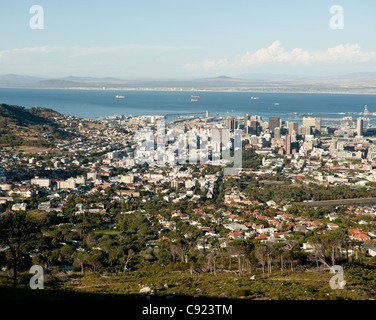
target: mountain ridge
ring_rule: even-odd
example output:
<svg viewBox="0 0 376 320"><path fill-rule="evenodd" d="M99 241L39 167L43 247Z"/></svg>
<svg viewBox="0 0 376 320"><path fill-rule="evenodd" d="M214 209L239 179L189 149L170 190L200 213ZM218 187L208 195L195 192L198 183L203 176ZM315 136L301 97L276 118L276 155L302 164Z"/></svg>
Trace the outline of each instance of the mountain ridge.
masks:
<svg viewBox="0 0 376 320"><path fill-rule="evenodd" d="M225 91L229 90L244 91L285 92L322 92L345 93L363 93L376 94L376 73L370 72L357 72L359 73L346 74L337 76L307 77L284 74L266 74L261 73L245 74L234 77L223 75L212 77L189 79L147 79L129 80L113 77L82 77L74 76L50 78L42 78L12 74L0 75L0 88L6 88L58 89L95 89L99 90L108 89L120 90L125 89L141 90L145 89L168 90L172 88L179 88L185 90L210 90Z"/></svg>

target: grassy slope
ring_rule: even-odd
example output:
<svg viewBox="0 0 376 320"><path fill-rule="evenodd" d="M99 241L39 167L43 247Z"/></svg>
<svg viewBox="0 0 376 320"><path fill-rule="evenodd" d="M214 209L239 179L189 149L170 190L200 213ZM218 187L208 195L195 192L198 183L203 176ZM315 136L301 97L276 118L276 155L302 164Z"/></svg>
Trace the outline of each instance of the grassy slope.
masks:
<svg viewBox="0 0 376 320"><path fill-rule="evenodd" d="M198 274L158 271L150 271L150 267L142 271L129 272L125 275L102 275L90 274L83 276L77 273L69 273L70 280L65 282L57 281L55 277L47 275L45 282L45 290L31 290L28 286L28 282L31 276L25 274L20 282L19 299L62 299L66 300L87 299L100 299L145 300L145 294L139 294L140 289L144 286L149 286L154 289L153 300L165 300L167 296L173 296L177 299L184 300L195 296L207 299L237 299L306 300L367 300L376 297L376 293L373 284L364 284L358 279L365 279L360 270L345 271L346 286L343 290L339 289L334 290L330 288L329 281L333 275L328 272L314 273L316 272L286 273L283 277L278 271L268 278L263 279L261 274L257 274L255 280L251 279L249 274L241 277L237 274L224 273L210 274ZM0 277L0 299L11 298L11 278Z"/></svg>

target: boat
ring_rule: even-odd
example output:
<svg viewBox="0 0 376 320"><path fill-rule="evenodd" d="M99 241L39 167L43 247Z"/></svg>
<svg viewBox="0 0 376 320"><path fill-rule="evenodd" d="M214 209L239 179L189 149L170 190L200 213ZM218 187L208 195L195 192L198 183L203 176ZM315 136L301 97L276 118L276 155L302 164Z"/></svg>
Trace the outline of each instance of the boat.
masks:
<svg viewBox="0 0 376 320"><path fill-rule="evenodd" d="M193 99L192 97L191 102L197 102L199 100L197 99Z"/></svg>
<svg viewBox="0 0 376 320"><path fill-rule="evenodd" d="M126 97L121 95L116 95L115 98L119 99L123 99Z"/></svg>
<svg viewBox="0 0 376 320"><path fill-rule="evenodd" d="M253 97L252 95L251 100L257 100L261 98L257 97Z"/></svg>
<svg viewBox="0 0 376 320"><path fill-rule="evenodd" d="M201 98L197 95L191 95L191 98Z"/></svg>
<svg viewBox="0 0 376 320"><path fill-rule="evenodd" d="M276 102L276 103L273 104L276 106L278 106L280 104Z"/></svg>

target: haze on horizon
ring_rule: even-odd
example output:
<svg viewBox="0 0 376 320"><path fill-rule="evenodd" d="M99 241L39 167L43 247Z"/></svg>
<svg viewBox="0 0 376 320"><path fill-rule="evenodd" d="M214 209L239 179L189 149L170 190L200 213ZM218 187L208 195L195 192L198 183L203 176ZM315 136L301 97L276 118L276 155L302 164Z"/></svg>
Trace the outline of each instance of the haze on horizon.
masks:
<svg viewBox="0 0 376 320"><path fill-rule="evenodd" d="M0 3L0 27L3 31L0 46L0 74L17 74L48 78L75 76L96 77L115 77L123 79L186 79L216 77L222 75L236 78L245 74L284 74L299 76L328 76L362 72L376 72L376 43L372 40L376 30L374 15L376 11L376 2L369 0L358 1L342 0L337 3L329 3L325 0L312 2L293 0L286 2L271 0L260 3L256 1L199 0L183 1L163 0L153 1L141 0L135 1L95 0L88 3L69 0L62 2L37 0L44 12L44 30L31 30L29 23L33 15L29 12L32 2L25 0L13 1L5 0ZM342 5L344 12L344 29L332 30L329 23L332 16L329 11L333 4Z"/></svg>

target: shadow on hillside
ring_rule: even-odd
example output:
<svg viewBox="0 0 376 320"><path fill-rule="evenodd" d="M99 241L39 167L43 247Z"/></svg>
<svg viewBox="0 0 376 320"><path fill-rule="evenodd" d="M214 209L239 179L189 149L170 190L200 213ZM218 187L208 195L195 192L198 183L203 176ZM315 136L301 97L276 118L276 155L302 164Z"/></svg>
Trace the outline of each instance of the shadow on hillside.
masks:
<svg viewBox="0 0 376 320"><path fill-rule="evenodd" d="M142 304L159 303L165 302L170 303L184 303L188 302L193 303L200 303L208 302L206 303L226 304L239 302L239 299L234 299L218 297L197 296L179 295L169 295L131 294L98 293L79 292L63 289L41 289L32 290L29 288L18 288L16 297L14 299L13 288L8 286L0 286L0 301L34 301L38 300L53 301L83 301L87 300L98 301L123 301L137 304L138 303Z"/></svg>
<svg viewBox="0 0 376 320"><path fill-rule="evenodd" d="M282 309L296 310L300 308L304 310L321 309L323 302L315 301L296 301L256 299L233 299L202 296L198 297L182 295L157 295L92 293L78 292L62 289L55 289L32 290L28 288L20 288L17 292L17 298L14 300L12 287L7 286L0 286L0 298L2 310L8 309L12 315L19 314L35 314L44 315L49 314L53 316L75 318L82 315L86 317L104 315L122 315L127 319L133 319L132 315L137 319L154 318L155 314L151 313L152 308L162 308L170 307L176 309L174 318L180 318L197 319L202 318L206 319L212 315L217 319L223 316L227 319L234 317L241 317L255 309L266 310L269 316L279 316ZM339 308L338 302L332 302L331 307ZM164 314L163 319L172 317L168 314ZM197 311L206 313L196 315ZM216 313L211 315L213 309ZM207 307L211 305L215 308ZM157 318L162 316L157 314Z"/></svg>

